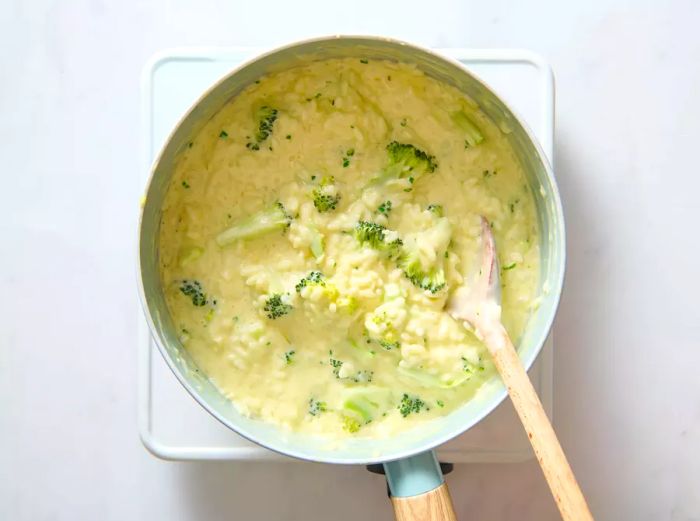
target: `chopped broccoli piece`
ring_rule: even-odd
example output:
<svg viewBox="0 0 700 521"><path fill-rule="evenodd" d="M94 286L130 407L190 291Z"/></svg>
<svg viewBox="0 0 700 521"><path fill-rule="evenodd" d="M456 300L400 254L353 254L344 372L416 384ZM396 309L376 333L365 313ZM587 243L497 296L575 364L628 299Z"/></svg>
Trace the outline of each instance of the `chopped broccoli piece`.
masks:
<svg viewBox="0 0 700 521"><path fill-rule="evenodd" d="M383 249L385 245L385 227L376 223L365 221L359 221L355 227L354 232L356 239L362 244L366 244L375 249Z"/></svg>
<svg viewBox="0 0 700 521"><path fill-rule="evenodd" d="M317 189L313 191L314 205L319 212L322 213L328 212L336 209L338 204L341 197L340 195L332 195L326 194L321 191Z"/></svg>
<svg viewBox="0 0 700 521"><path fill-rule="evenodd" d="M485 372L485 367L482 362L479 356L479 363L475 364L471 362L465 357L461 357L462 362L464 371L469 374L473 374L477 372Z"/></svg>
<svg viewBox="0 0 700 521"><path fill-rule="evenodd" d="M459 110L450 114L452 120L465 134L465 148L473 147L484 141L484 136L477 125L461 110Z"/></svg>
<svg viewBox="0 0 700 521"><path fill-rule="evenodd" d="M443 289L446 285L445 273L443 267L445 257L444 253L449 245L451 234L451 226L449 220L443 217L437 217L431 227L420 232L406 235L397 263L399 268L403 271L405 275L415 286L434 294Z"/></svg>
<svg viewBox="0 0 700 521"><path fill-rule="evenodd" d="M341 197L342 196L338 193L334 184L336 180L332 177L324 177L320 182L318 187L314 188L312 192L313 201L314 205L319 212L322 213L328 212L336 209Z"/></svg>
<svg viewBox="0 0 700 521"><path fill-rule="evenodd" d="M413 284L419 288L434 294L443 289L446 285L445 274L443 268L433 268L428 271L424 271L421 261L416 253L404 251L400 258L398 263L404 274Z"/></svg>
<svg viewBox="0 0 700 521"><path fill-rule="evenodd" d="M430 204L426 209L438 217L443 217L444 213L443 206L438 204Z"/></svg>
<svg viewBox="0 0 700 521"><path fill-rule="evenodd" d="M399 341L389 341L384 339L380 339L378 342L382 348L383 347L386 350L400 349L400 345L401 346Z"/></svg>
<svg viewBox="0 0 700 521"><path fill-rule="evenodd" d="M338 291L335 285L326 281L325 277L320 271L311 271L310 273L299 281L295 287L297 293L304 297L307 295L302 291L306 288L321 288L323 295L330 300L335 300L338 296Z"/></svg>
<svg viewBox="0 0 700 521"><path fill-rule="evenodd" d="M347 168L350 164L350 158L355 155L354 154L355 152L354 148L349 148L346 152L342 159L342 164L343 168Z"/></svg>
<svg viewBox="0 0 700 521"><path fill-rule="evenodd" d="M373 378L373 371L367 370L361 370L349 377L348 377L352 382L357 383L371 383Z"/></svg>
<svg viewBox="0 0 700 521"><path fill-rule="evenodd" d="M219 137L223 139L228 137L228 133L224 130L221 130Z"/></svg>
<svg viewBox="0 0 700 521"><path fill-rule="evenodd" d="M293 362L293 358L295 354L295 350L289 350L284 353L285 364L290 366Z"/></svg>
<svg viewBox="0 0 700 521"><path fill-rule="evenodd" d="M383 251L387 254L387 258L391 260L394 259L394 260L399 259L402 254L402 250L403 242L400 238L396 238L396 239L386 244Z"/></svg>
<svg viewBox="0 0 700 521"><path fill-rule="evenodd" d="M341 370L344 364L344 362L338 359L334 358L333 350L329 350L329 365L332 369L332 372L335 377L340 380L349 381L356 383L370 383L373 378L374 372L369 370L359 370L353 374L348 375L346 370L345 375L341 376ZM352 367L352 363L350 363L350 367Z"/></svg>
<svg viewBox="0 0 700 521"><path fill-rule="evenodd" d="M361 427L360 423L357 419L347 416L343 416L343 428L350 433L356 433Z"/></svg>
<svg viewBox="0 0 700 521"><path fill-rule="evenodd" d="M392 399L391 392L384 388L370 386L366 386L349 392L343 404L342 411L345 417L354 420L353 425L355 424L359 427L369 423L384 411L392 407Z"/></svg>
<svg viewBox="0 0 700 521"><path fill-rule="evenodd" d="M309 401L309 406L308 411L310 415L315 416L319 415L327 410L327 406L326 402L321 401L311 398Z"/></svg>
<svg viewBox="0 0 700 521"><path fill-rule="evenodd" d="M290 225L292 218L287 213L282 203L278 202L272 206L248 217L225 230L216 237L216 242L222 247L229 245L240 239L248 239L260 236L276 230L284 230Z"/></svg>
<svg viewBox="0 0 700 521"><path fill-rule="evenodd" d="M399 334L391 318L386 311L386 305L382 304L371 313L366 316L365 320L367 343L377 342L386 351L400 349ZM386 289L399 286L396 284L386 284L384 299L386 303L397 298L405 298L402 292L390 295Z"/></svg>
<svg viewBox="0 0 700 521"><path fill-rule="evenodd" d="M292 306L284 301L282 294L274 294L269 296L263 308L269 319L276 319L289 313L293 308Z"/></svg>
<svg viewBox="0 0 700 521"><path fill-rule="evenodd" d="M195 280L183 280L179 289L183 294L191 299L193 305L200 307L205 306L209 302L200 282Z"/></svg>
<svg viewBox="0 0 700 521"><path fill-rule="evenodd" d="M360 244L368 246L385 254L390 259L397 259L401 254L401 248L404 242L398 237L392 240L388 240L386 228L382 225L376 223L365 221L361 221L355 226L354 233L355 237Z"/></svg>
<svg viewBox="0 0 700 521"><path fill-rule="evenodd" d="M324 243L323 236L315 227L311 227L310 230L312 235L312 239L310 245L310 249L312 254L314 258L318 259L322 257L324 253Z"/></svg>
<svg viewBox="0 0 700 521"><path fill-rule="evenodd" d="M407 178L411 184L421 175L434 172L438 165L437 164L434 157L428 154L411 144L405 144L393 141L386 147L388 155L388 164L378 179L378 181L385 181L391 179L402 179Z"/></svg>
<svg viewBox="0 0 700 521"><path fill-rule="evenodd" d="M339 360L333 358L329 358L329 364L333 369L332 371L335 377L339 379L340 378L339 373L341 368L343 364L343 362ZM331 354L332 356L332 351Z"/></svg>
<svg viewBox="0 0 700 521"><path fill-rule="evenodd" d="M388 217L392 209L392 203L389 199L380 204L378 208L377 207L377 212L384 215Z"/></svg>
<svg viewBox="0 0 700 521"><path fill-rule="evenodd" d="M373 419L374 413L377 408L377 404L366 396L362 395L357 395L347 400L344 404L344 409L353 413L356 413L355 416L360 418L363 423L368 423Z"/></svg>
<svg viewBox="0 0 700 521"><path fill-rule="evenodd" d="M254 137L254 140L247 143L246 147L251 150L259 150L262 143L268 139L272 132L274 124L278 116L278 110L274 108L264 105L256 112L256 119L258 123L258 129Z"/></svg>
<svg viewBox="0 0 700 521"><path fill-rule="evenodd" d="M443 408L445 404L444 403L442 400L437 400L436 403L439 407Z"/></svg>
<svg viewBox="0 0 700 521"><path fill-rule="evenodd" d="M325 286L326 284L324 276L320 271L311 271L308 275L301 279L299 283L295 287L297 293L301 293L302 289L310 285L316 285Z"/></svg>
<svg viewBox="0 0 700 521"><path fill-rule="evenodd" d="M516 267L517 264L516 263L512 263L508 265L507 265L502 268L503 271L507 271L512 269Z"/></svg>
<svg viewBox="0 0 700 521"><path fill-rule="evenodd" d="M404 392L401 402L398 407L401 414L404 418L408 416L413 413L418 413L422 410L429 410L429 407L426 406L425 402L418 397L410 396Z"/></svg>

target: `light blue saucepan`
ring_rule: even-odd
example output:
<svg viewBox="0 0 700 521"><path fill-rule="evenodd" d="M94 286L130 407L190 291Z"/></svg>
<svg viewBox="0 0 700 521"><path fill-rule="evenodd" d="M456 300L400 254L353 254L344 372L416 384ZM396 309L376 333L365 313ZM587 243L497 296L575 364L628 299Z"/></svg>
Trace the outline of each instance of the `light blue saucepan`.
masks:
<svg viewBox="0 0 700 521"><path fill-rule="evenodd" d="M151 331L163 356L175 375L195 399L218 420L247 439L285 455L318 462L349 464L383 463L392 497L411 502L430 496L435 489L444 489L442 473L432 449L464 432L490 413L506 397L506 391L498 377L485 384L475 398L460 408L419 428L386 440L350 439L342 443L329 443L308 436L282 431L275 426L242 416L197 368L180 342L168 312L159 274L158 239L162 205L178 155L197 132L226 102L262 75L287 69L309 61L341 57L383 59L414 64L430 76L454 86L478 102L482 111L502 129L510 142L524 170L537 206L541 241L540 306L531 319L519 345L519 352L526 369L533 363L547 336L555 315L563 283L565 260L565 231L560 200L553 174L542 150L527 127L494 92L457 62L412 45L385 38L339 36L295 43L257 57L234 70L202 95L175 128L154 163L140 222L139 264L142 301Z"/></svg>

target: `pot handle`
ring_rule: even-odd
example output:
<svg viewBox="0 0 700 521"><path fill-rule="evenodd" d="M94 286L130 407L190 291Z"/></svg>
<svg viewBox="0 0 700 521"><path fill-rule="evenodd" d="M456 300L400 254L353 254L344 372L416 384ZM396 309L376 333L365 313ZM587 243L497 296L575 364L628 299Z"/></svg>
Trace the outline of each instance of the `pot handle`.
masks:
<svg viewBox="0 0 700 521"><path fill-rule="evenodd" d="M449 492L441 471L440 465L434 452L429 451L400 460L384 463L384 469L395 514L396 521L457 521Z"/></svg>

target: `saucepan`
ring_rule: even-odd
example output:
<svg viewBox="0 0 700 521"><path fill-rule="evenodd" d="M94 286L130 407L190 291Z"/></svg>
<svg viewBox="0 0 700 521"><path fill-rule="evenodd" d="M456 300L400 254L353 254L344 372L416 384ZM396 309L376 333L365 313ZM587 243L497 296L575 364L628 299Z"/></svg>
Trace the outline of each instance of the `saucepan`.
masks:
<svg viewBox="0 0 700 521"><path fill-rule="evenodd" d="M181 343L168 311L159 272L158 240L162 206L177 159L197 132L227 101L264 74L277 72L315 60L346 57L356 57L397 61L414 65L430 76L456 87L477 102L481 109L502 131L509 141L525 173L536 204L540 234L541 268L539 287L540 305L533 313L518 343L519 354L525 367L529 368L540 351L552 324L562 288L565 262L565 239L562 209L556 183L545 155L530 131L499 96L458 62L417 46L387 38L371 37L337 36L297 42L261 55L230 72L200 97L173 130L153 165L139 226L139 278L142 302L151 332L162 355L176 377L195 399L219 421L240 435L269 449L294 458L334 464L383 464L396 514L399 519L453 519L454 513L434 449L472 427L492 411L506 397L506 391L498 376L486 383L472 400L445 416L432 420L425 425L388 439L351 438L342 442L331 442L282 430L276 426L241 415L197 367Z"/></svg>

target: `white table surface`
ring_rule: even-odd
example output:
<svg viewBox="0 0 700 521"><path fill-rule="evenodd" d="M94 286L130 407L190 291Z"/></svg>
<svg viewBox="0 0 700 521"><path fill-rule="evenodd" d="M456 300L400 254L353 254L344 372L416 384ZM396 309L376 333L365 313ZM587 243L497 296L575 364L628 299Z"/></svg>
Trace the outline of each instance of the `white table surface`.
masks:
<svg viewBox="0 0 700 521"><path fill-rule="evenodd" d="M554 66L558 89L556 166L568 221L569 259L566 289L555 329L555 425L597 519L621 521L700 520L700 335L699 274L700 175L696 159L700 141L700 4L692 1L643 2L636 0L569 2L464 1L398 2L354 1L354 9L321 2L154 1L10 0L0 9L0 235L0 499L0 520L228 520L391 519L382 479L359 468L300 463L169 463L152 458L142 447L136 432L136 338L134 252L139 159L139 74L144 61L159 48L187 45L269 45L321 33L383 33L435 47L525 47L543 54ZM558 517L535 462L521 464L461 465L448 478L462 520L554 520Z"/></svg>

